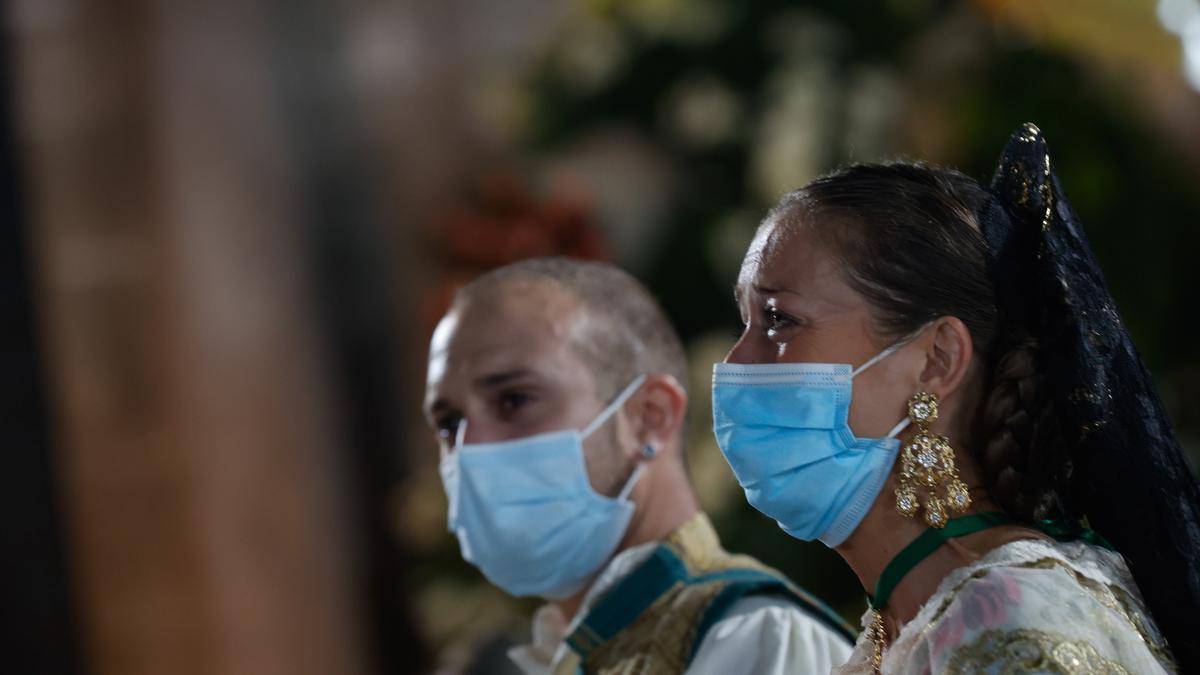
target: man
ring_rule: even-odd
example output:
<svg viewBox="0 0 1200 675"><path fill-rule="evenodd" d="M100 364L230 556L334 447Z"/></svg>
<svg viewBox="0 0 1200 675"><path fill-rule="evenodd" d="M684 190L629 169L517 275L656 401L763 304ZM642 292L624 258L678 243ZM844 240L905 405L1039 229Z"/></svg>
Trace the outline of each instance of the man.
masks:
<svg viewBox="0 0 1200 675"><path fill-rule="evenodd" d="M724 552L690 485L683 453L683 426L687 404L685 358L680 342L655 301L631 276L609 265L546 257L517 263L484 275L461 290L432 336L424 412L440 438L442 476L450 502L449 522L465 557L493 583L514 595L544 597L551 602L534 615L533 644L511 650L510 657L527 673L677 673L726 675L825 672L845 661L851 650L845 625L820 603L754 559Z"/></svg>

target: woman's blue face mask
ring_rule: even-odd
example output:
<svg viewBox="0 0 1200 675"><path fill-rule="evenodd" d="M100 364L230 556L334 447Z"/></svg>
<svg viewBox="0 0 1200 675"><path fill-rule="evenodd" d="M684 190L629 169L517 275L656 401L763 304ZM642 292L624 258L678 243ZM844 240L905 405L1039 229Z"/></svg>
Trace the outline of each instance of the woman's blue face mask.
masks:
<svg viewBox="0 0 1200 675"><path fill-rule="evenodd" d="M788 534L803 540L819 540L831 547L838 546L854 531L878 496L894 463L901 443L896 437L909 422L906 417L883 438L858 438L851 432L848 422L853 378L908 343L906 337L855 369L849 364L802 363L715 364L713 378L713 410L715 438L751 505L776 521Z"/></svg>

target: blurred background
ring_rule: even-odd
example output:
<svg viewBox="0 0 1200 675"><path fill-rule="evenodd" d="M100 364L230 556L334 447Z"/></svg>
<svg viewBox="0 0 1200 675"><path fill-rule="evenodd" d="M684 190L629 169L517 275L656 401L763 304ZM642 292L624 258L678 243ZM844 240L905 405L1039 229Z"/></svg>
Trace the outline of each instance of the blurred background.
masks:
<svg viewBox="0 0 1200 675"><path fill-rule="evenodd" d="M526 639L533 603L509 600L462 561L447 528L435 447L419 413L428 336L456 287L483 271L521 258L552 253L611 261L630 269L658 295L685 339L693 367L692 464L697 489L728 545L783 569L856 621L864 606L861 588L833 553L789 539L747 506L709 437L708 378L739 328L729 289L756 223L779 195L844 162L908 156L949 164L985 181L1009 133L1025 120L1041 126L1119 303L1190 454L1200 452L1200 264L1200 0L876 0L871 2L690 0L192 1L9 0L0 73L0 205L3 209L0 358L0 672L60 674L508 673L503 648Z"/></svg>

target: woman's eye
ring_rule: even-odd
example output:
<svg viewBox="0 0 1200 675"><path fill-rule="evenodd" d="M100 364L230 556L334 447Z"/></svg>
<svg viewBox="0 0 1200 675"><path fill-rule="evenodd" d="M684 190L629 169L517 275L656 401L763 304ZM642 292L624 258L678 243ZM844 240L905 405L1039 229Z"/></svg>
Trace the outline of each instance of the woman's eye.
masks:
<svg viewBox="0 0 1200 675"><path fill-rule="evenodd" d="M795 325L796 322L789 317L779 312L773 308L769 307L764 309L763 314L767 337L774 337L779 331Z"/></svg>

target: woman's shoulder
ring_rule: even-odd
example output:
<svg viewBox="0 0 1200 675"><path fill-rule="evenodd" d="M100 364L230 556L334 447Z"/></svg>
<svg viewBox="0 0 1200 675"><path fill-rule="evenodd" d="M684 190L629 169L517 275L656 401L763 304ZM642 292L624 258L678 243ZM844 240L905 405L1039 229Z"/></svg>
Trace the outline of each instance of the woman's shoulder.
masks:
<svg viewBox="0 0 1200 675"><path fill-rule="evenodd" d="M995 671L1137 673L1168 672L1176 670L1164 641L1151 619L1120 555L1082 542L1062 543L1026 539L999 547L982 559L950 574L912 622L906 625L890 654L908 662L897 672L991 672Z"/></svg>

